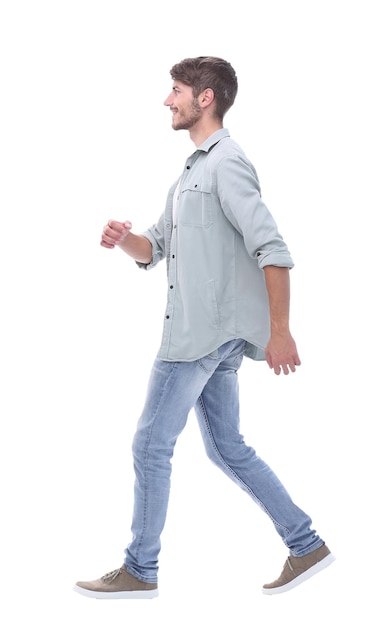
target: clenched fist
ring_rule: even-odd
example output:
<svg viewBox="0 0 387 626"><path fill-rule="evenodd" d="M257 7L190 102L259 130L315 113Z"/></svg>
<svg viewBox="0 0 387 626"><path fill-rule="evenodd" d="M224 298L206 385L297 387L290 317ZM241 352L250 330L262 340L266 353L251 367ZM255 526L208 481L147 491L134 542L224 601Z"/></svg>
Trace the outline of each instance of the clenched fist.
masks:
<svg viewBox="0 0 387 626"><path fill-rule="evenodd" d="M121 222L110 220L103 229L100 245L106 248L112 249L118 244L122 243L125 238L131 229L132 225L130 221Z"/></svg>

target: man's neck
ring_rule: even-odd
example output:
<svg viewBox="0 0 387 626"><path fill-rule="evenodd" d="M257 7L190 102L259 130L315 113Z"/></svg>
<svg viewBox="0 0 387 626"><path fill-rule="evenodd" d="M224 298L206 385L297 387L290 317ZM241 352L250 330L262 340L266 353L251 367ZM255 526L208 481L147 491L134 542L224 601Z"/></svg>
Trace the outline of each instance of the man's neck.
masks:
<svg viewBox="0 0 387 626"><path fill-rule="evenodd" d="M204 122L203 120L198 124L192 127L189 131L190 137L197 148L200 145L210 136L219 129L223 128L223 125L221 121L211 119Z"/></svg>

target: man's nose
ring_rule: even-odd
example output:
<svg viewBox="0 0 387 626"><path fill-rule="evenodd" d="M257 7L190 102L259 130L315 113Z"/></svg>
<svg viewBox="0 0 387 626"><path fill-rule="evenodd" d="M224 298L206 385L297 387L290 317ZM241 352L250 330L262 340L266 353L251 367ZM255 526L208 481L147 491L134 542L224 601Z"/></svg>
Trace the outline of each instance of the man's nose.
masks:
<svg viewBox="0 0 387 626"><path fill-rule="evenodd" d="M172 94L170 94L166 99L164 102L164 105L167 106L171 106L172 102Z"/></svg>

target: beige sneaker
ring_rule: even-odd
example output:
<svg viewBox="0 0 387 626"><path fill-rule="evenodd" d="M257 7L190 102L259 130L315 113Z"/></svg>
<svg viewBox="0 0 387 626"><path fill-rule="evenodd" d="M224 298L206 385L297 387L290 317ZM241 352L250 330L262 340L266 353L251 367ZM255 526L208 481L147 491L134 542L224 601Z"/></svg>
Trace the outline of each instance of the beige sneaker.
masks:
<svg viewBox="0 0 387 626"><path fill-rule="evenodd" d="M106 574L97 580L86 582L77 582L73 588L76 592L89 597L100 599L136 599L140 598L147 599L153 598L158 596L158 588L157 583L146 583L137 579L128 573L124 565L120 568Z"/></svg>
<svg viewBox="0 0 387 626"><path fill-rule="evenodd" d="M264 585L262 589L263 593L271 595L285 592L295 587L323 569L332 563L335 559L326 545L324 544L317 549L303 557L299 557L289 556L285 563L283 570L279 578L273 582Z"/></svg>

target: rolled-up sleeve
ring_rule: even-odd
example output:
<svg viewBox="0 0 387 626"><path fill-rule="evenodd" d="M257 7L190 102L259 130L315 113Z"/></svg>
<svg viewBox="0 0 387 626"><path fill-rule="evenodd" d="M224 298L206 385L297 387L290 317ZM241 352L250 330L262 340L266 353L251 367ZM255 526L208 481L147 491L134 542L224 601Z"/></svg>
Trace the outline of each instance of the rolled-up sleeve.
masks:
<svg viewBox="0 0 387 626"><path fill-rule="evenodd" d="M164 219L164 213L157 223L142 233L143 236L148 239L152 247L152 260L147 264L136 261L137 266L141 269L149 270L154 268L165 256L165 242Z"/></svg>

